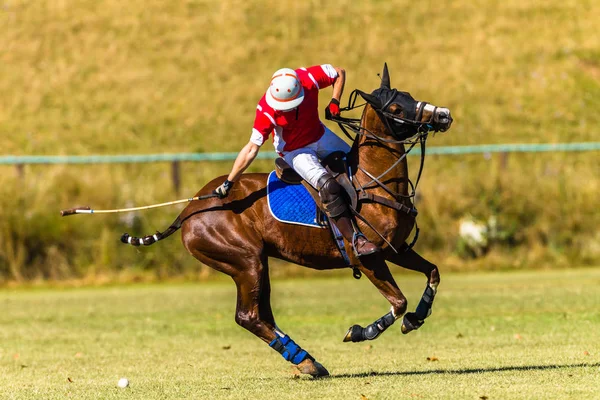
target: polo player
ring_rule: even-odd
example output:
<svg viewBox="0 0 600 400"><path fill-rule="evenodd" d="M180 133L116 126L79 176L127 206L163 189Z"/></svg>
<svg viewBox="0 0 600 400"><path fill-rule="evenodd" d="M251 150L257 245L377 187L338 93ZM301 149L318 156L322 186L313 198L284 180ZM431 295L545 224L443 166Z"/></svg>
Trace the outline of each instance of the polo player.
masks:
<svg viewBox="0 0 600 400"><path fill-rule="evenodd" d="M226 198L235 183L256 157L260 148L272 134L274 147L280 156L306 181L317 190L327 215L336 225L344 237L353 247L358 256L365 256L379 251L378 247L372 243L358 230L353 222L347 201L343 195L343 189L328 171L321 165L320 161L335 151L349 152L349 145L327 128L319 119L318 100L319 90L333 85L332 99L324 111L327 119L340 114L339 106L345 83L345 70L328 64L315 66L294 70L287 68L280 69L273 74L269 87L258 103L252 133L249 141L238 154L231 171L224 183L213 191L221 198Z"/></svg>

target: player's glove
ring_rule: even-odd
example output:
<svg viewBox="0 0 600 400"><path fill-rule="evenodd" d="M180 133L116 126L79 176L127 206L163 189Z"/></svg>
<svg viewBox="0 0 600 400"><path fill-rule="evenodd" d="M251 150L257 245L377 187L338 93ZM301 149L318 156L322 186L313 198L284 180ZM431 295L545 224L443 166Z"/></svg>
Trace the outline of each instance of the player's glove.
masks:
<svg viewBox="0 0 600 400"><path fill-rule="evenodd" d="M220 198L222 199L228 196L229 192L233 186L234 182L228 181L230 180L225 180L225 182L218 187L213 191L213 194L215 194Z"/></svg>
<svg viewBox="0 0 600 400"><path fill-rule="evenodd" d="M340 111L339 104L340 104L338 100L334 98L333 97L325 110L325 116L327 120L332 120L330 119L340 117Z"/></svg>

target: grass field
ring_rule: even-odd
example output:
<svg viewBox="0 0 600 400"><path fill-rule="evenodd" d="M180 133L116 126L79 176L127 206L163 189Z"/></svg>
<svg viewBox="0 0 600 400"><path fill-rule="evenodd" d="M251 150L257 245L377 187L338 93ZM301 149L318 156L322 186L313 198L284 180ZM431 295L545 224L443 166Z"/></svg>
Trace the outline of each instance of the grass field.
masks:
<svg viewBox="0 0 600 400"><path fill-rule="evenodd" d="M3 290L0 295L0 398L5 399L129 399L221 398L316 399L596 399L600 397L600 348L597 341L600 330L600 268L544 272L464 273L444 274L432 317L421 329L404 337L395 325L374 342L357 344L341 343L347 328L354 323L368 324L389 310L385 301L365 279L357 282L348 276L308 280L275 280L273 302L278 324L330 370L331 378L317 380L296 377L291 366L259 340L234 323L235 291L232 283L219 280L203 284L175 284L67 289L31 289ZM413 308L423 288L423 279L416 274L396 274ZM125 376L132 382L128 389L118 389L115 382Z"/></svg>

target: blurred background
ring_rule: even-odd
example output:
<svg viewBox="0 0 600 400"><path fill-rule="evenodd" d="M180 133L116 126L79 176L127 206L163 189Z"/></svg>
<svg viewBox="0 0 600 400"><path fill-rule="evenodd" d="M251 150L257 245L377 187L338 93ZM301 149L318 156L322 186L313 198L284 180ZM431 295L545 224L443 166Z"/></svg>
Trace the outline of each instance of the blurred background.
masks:
<svg viewBox="0 0 600 400"><path fill-rule="evenodd" d="M600 3L589 0L419 1L256 1L56 0L36 1L0 0L0 145L2 156L68 156L236 152L249 140L256 105L275 69L329 63L347 69L345 100L354 87L369 91L377 87L383 63L388 62L393 87L410 92L415 98L451 108L455 121L451 131L429 138L429 147L516 143L600 142ZM166 229L183 207L170 207L131 214L59 217L59 210L85 204L97 209L132 207L191 197L207 182L230 171L231 161L217 162L184 162L178 165L179 186L174 188L172 163L18 165L8 162L0 166L0 283L69 279L92 283L166 279L204 279L214 273L187 254L177 235L152 247L137 249L119 243L120 234L143 235ZM599 152L556 152L428 155L417 201L421 234L416 249L445 270L556 268L596 265L600 262ZM311 275L311 270L277 262L271 272L276 276ZM250 171L272 171L272 160L256 160ZM327 89L321 92L322 110L332 92ZM410 159L413 179L418 169L418 158ZM268 143L260 152L274 152Z"/></svg>

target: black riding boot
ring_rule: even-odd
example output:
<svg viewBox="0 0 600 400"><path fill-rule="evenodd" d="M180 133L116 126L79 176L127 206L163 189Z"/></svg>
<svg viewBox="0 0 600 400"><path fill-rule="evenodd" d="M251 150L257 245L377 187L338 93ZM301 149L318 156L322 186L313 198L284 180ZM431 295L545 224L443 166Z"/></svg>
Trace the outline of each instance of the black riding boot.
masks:
<svg viewBox="0 0 600 400"><path fill-rule="evenodd" d="M350 217L346 213L334 219L336 225L346 240L353 246L358 257L363 256L370 255L380 250L376 245L371 242L363 235L355 231Z"/></svg>

